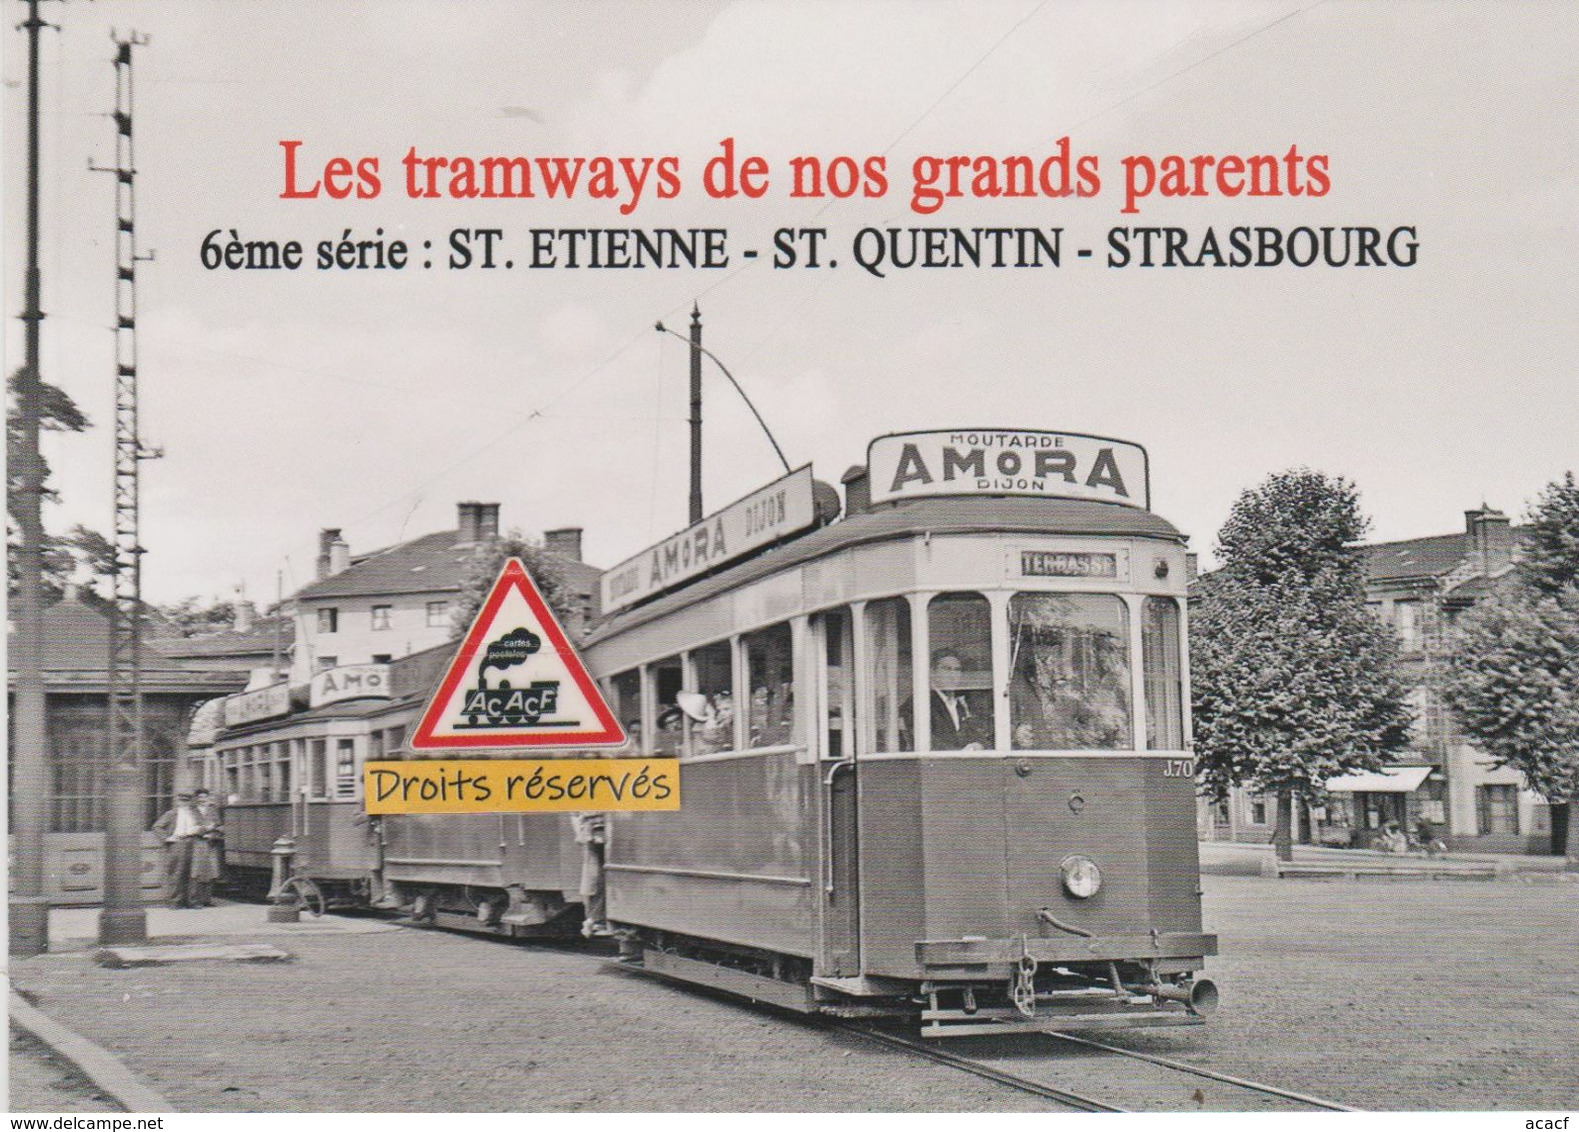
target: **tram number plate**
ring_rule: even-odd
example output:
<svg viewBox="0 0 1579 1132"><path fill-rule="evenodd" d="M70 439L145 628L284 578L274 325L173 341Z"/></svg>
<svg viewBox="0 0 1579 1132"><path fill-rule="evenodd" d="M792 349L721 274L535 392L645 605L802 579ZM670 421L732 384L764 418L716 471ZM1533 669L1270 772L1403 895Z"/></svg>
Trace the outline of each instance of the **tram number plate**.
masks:
<svg viewBox="0 0 1579 1132"><path fill-rule="evenodd" d="M1165 777L1178 778L1195 778L1195 772L1194 763L1192 759L1168 759L1164 764L1163 773Z"/></svg>

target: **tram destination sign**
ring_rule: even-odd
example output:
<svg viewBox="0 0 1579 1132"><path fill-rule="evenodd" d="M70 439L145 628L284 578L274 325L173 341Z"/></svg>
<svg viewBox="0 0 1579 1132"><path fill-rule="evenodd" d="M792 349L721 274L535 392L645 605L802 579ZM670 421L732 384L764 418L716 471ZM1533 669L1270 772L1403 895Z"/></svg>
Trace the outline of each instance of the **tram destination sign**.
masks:
<svg viewBox="0 0 1579 1132"><path fill-rule="evenodd" d="M1021 550L1019 554L1020 576L1033 577L1089 578L1117 579L1120 575L1117 553L1029 550Z"/></svg>
<svg viewBox="0 0 1579 1132"><path fill-rule="evenodd" d="M224 726L231 727L290 714L290 691L288 683L281 682L227 697L224 702L223 713Z"/></svg>
<svg viewBox="0 0 1579 1132"><path fill-rule="evenodd" d="M620 563L601 576L602 610L606 613L622 609L757 549L813 526L816 517L811 466L807 465L746 496L692 526Z"/></svg>
<svg viewBox="0 0 1579 1132"><path fill-rule="evenodd" d="M383 664L362 664L341 666L320 671L310 678L309 706L314 708L352 698L390 698L388 666Z"/></svg>
<svg viewBox="0 0 1579 1132"><path fill-rule="evenodd" d="M1149 509L1149 467L1145 448L1131 442L1080 434L1012 429L956 429L894 434L873 439L867 453L872 503L916 497L951 495L1019 495L1104 501Z"/></svg>

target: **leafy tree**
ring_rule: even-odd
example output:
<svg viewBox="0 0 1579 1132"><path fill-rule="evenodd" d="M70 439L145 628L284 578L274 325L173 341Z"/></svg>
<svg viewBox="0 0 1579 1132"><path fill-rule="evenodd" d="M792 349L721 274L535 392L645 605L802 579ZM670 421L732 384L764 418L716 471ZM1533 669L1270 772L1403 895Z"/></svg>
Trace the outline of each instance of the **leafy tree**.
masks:
<svg viewBox="0 0 1579 1132"><path fill-rule="evenodd" d="M81 561L94 577L110 578L114 565L113 546L101 535L78 524L65 536L44 535L42 550L43 572L43 597L46 604L58 600ZM7 495L8 511L7 542L8 592L14 601L18 583L16 553L20 533L11 520L21 497L19 386L27 369L24 365L13 372L8 379L7 432ZM40 430L54 432L82 432L91 427L91 421L66 392L51 384L40 383ZM44 499L59 499L48 485L49 468L46 461L43 465ZM85 590L83 599L96 604L104 604L91 590Z"/></svg>
<svg viewBox="0 0 1579 1132"><path fill-rule="evenodd" d="M235 623L236 603L226 600L205 599L192 596L175 603L159 606L158 611L163 621L178 635L186 637L219 631L230 627Z"/></svg>
<svg viewBox="0 0 1579 1132"><path fill-rule="evenodd" d="M1222 566L1200 581L1190 623L1193 713L1196 749L1206 791L1221 800L1234 785L1277 795L1276 846L1281 859L1292 857L1291 803L1295 794L1312 803L1324 798L1327 778L1380 767L1388 755L1406 746L1411 719L1397 665L1397 639L1364 608L1364 567L1355 546L1368 528L1354 484L1304 468L1276 474L1240 496L1218 536L1217 554Z"/></svg>
<svg viewBox="0 0 1579 1132"><path fill-rule="evenodd" d="M1530 511L1520 561L1489 596L1460 617L1443 690L1464 734L1498 766L1512 766L1554 806L1554 831L1567 822L1567 855L1579 859L1579 841L1572 818L1573 800L1579 797L1579 488L1571 472L1547 486Z"/></svg>
<svg viewBox="0 0 1579 1132"><path fill-rule="evenodd" d="M508 558L516 557L522 560L530 576L555 616L570 632L580 613L573 591L566 583L560 566L553 555L538 544L527 539L517 530L511 530L506 536L478 544L465 563L451 631L452 637L459 638L467 631Z"/></svg>
<svg viewBox="0 0 1579 1132"><path fill-rule="evenodd" d="M1558 594L1579 583L1579 484L1570 470L1562 479L1548 484L1532 507L1527 518L1526 539L1520 563L1523 578L1531 588L1550 594Z"/></svg>

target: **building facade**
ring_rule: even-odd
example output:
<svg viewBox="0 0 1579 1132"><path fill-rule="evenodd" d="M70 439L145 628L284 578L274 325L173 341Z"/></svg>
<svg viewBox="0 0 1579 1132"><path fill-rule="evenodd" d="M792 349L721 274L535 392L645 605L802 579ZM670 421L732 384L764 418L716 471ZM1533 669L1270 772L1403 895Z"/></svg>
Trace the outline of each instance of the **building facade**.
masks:
<svg viewBox="0 0 1579 1132"><path fill-rule="evenodd" d="M316 580L300 590L291 602L295 644L288 681L294 686L306 685L316 673L339 667L384 664L449 642L453 634L453 622L467 564L477 551L500 536L498 503L460 502L457 529L430 534L354 558L337 528L321 531ZM581 561L581 528L545 531L544 544L574 595L582 620L593 616L601 571ZM580 624L566 625L573 639L580 635Z"/></svg>
<svg viewBox="0 0 1579 1132"><path fill-rule="evenodd" d="M1484 507L1465 512L1464 531L1364 547L1367 607L1399 635L1400 659L1416 720L1408 751L1383 772L1333 779L1325 806L1295 808L1296 840L1338 846L1370 847L1390 821L1412 832L1424 819L1452 850L1551 854L1554 836L1551 808L1540 796L1526 789L1518 770L1498 767L1462 735L1441 693L1454 621L1514 566L1520 534L1504 513ZM1217 806L1202 802L1199 822L1202 837L1252 841L1269 841L1277 823L1277 798L1238 791Z"/></svg>
<svg viewBox="0 0 1579 1132"><path fill-rule="evenodd" d="M45 893L53 904L91 904L103 900L102 854L107 797L109 620L103 611L81 600L74 587L68 587L64 599L45 611L43 654L47 755L49 771L48 824L45 839ZM245 672L212 667L202 661L173 658L164 652L165 639L144 640L140 684L143 695L143 760L142 819L145 829L171 805L176 788L191 783L182 777L187 728L195 710L207 700L241 690L248 678ZM143 890L151 900L162 893L157 837L144 834Z"/></svg>

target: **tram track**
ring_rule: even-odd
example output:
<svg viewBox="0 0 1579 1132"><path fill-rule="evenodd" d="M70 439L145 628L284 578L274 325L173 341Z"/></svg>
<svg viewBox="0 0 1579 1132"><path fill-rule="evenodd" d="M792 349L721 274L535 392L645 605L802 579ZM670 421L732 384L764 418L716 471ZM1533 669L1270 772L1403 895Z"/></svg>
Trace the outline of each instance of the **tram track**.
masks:
<svg viewBox="0 0 1579 1132"><path fill-rule="evenodd" d="M1029 1093L1057 1101L1078 1111L1115 1113L1128 1111L1093 1098L1002 1070L944 1049L934 1042L904 1036L853 1023L842 1023L834 1027L840 1032L911 1053L941 1064Z"/></svg>
<svg viewBox="0 0 1579 1132"><path fill-rule="evenodd" d="M1020 1062L1032 1073L1048 1067L1050 1061L1035 1059L1027 1050L1028 1039L1042 1039L1144 1064L1182 1076L1211 1082L1272 1103L1253 1106L1260 1111L1361 1111L1336 1101L1240 1077L1163 1056L1125 1048L1073 1034L1037 1030L1007 1039L960 1038L950 1043L903 1034L868 1023L794 1014L763 1003L751 1003L789 1021L807 1024L905 1052L1083 1112L1186 1111L1183 1105L1126 1107L1005 1066L1005 1062ZM608 950L588 951L586 940L519 939L458 932L467 938L580 958L598 966L639 973L619 963ZM969 1056L947 1046L961 1042L1008 1050L1001 1056ZM731 994L685 983L686 991L745 1004L749 1001ZM1059 1058L1052 1062L1065 1071L1088 1071L1092 1063ZM413 931L433 930L427 925L396 917L391 922ZM1233 1099L1221 1093L1208 1099L1220 1103ZM1203 1111L1208 1098L1195 1094Z"/></svg>
<svg viewBox="0 0 1579 1132"><path fill-rule="evenodd" d="M1334 1101L1253 1081L1167 1058L1107 1044L1071 1034L1049 1033L1047 1037L1185 1073L1267 1096L1291 1101L1324 1111L1354 1112L1359 1110Z"/></svg>
<svg viewBox="0 0 1579 1132"><path fill-rule="evenodd" d="M1221 1092L1209 1099L1220 1104L1231 1101L1234 1108L1242 1107L1246 1098L1255 1098L1252 1108L1262 1111L1294 1111L1313 1110L1350 1112L1358 1110L1331 1100L1219 1072L1177 1060L1114 1046L1069 1034L1050 1032L1020 1035L1014 1039L1019 1045L1011 1057L968 1056L955 1049L942 1049L936 1040L913 1037L857 1023L838 1024L839 1031L886 1045L1028 1093L1053 1099L1083 1112L1119 1112L1157 1110L1150 1103L1130 1107L1055 1083L1045 1076L1047 1069L1056 1064L1057 1071L1090 1073L1091 1061L1072 1062L1062 1057L1053 1061L1028 1056L1023 1042L1032 1037L1069 1044L1117 1057L1145 1063L1181 1076L1213 1082L1237 1091L1236 1097ZM1176 1096L1192 1095L1197 1106L1204 1108L1208 1099L1198 1089L1190 1094L1177 1091ZM1172 1091L1177 1087L1165 1078L1147 1084ZM1184 1106L1170 1103L1160 1110L1181 1111ZM1005 1064L1008 1060L1019 1063L1012 1069ZM1130 1092L1136 1088L1134 1081L1128 1081Z"/></svg>

